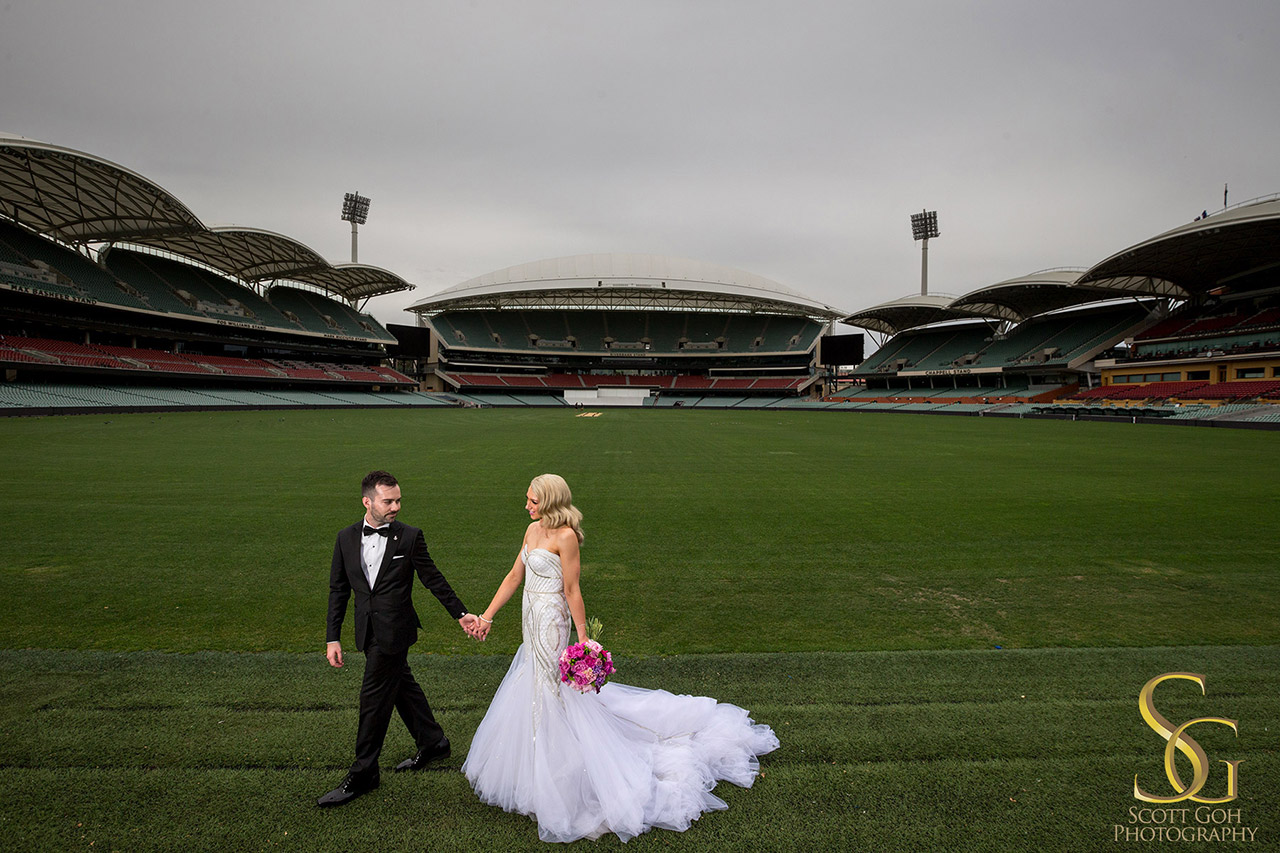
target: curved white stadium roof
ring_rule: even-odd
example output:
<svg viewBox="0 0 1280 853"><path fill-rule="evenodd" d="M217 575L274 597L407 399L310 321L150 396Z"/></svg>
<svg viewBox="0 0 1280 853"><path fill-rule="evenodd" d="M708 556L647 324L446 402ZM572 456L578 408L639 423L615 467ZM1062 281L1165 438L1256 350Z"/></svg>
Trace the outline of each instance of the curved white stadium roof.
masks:
<svg viewBox="0 0 1280 853"><path fill-rule="evenodd" d="M0 214L40 232L68 242L87 241L106 241L128 236L184 233L205 227L181 201L154 182L118 164L93 155L12 134L0 133Z"/></svg>
<svg viewBox="0 0 1280 853"><path fill-rule="evenodd" d="M1100 287L1179 298L1202 295L1220 287L1239 287L1249 279L1280 265L1280 194L1247 201L1157 235L1117 253L1093 266L1079 280Z"/></svg>
<svg viewBox="0 0 1280 853"><path fill-rule="evenodd" d="M285 280L308 284L351 300L415 288L391 271L362 264L330 264L314 250L292 238L262 229L238 227L208 227L176 197L146 177L101 157L11 134L0 133L0 216L67 243L120 242L162 250L192 260L246 282Z"/></svg>
<svg viewBox="0 0 1280 853"><path fill-rule="evenodd" d="M1059 267L1039 271L978 288L955 299L949 307L1012 322L1019 323L1043 313L1090 303L1120 298L1126 295L1101 288L1077 284L1085 269L1077 267Z"/></svg>
<svg viewBox="0 0 1280 853"><path fill-rule="evenodd" d="M407 310L423 313L434 313L455 308L543 307L571 305L575 307L654 307L732 310L775 310L833 319L848 313L813 299L769 279L737 269L689 259L646 254L604 253L553 258L521 264L482 275L418 301Z"/></svg>

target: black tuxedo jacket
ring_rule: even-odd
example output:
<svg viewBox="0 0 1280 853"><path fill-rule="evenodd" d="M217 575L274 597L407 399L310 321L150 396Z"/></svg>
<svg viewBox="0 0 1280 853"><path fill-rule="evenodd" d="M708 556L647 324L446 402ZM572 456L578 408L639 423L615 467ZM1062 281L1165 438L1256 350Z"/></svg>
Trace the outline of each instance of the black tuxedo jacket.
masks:
<svg viewBox="0 0 1280 853"><path fill-rule="evenodd" d="M406 651L416 640L421 623L411 599L415 574L455 619L460 619L467 611L429 556L422 530L395 521L391 523L383 560L373 590L369 586L361 561L363 520L339 531L334 550L331 571L326 641L338 641L350 597L355 595L355 640L357 649L362 651L372 639L387 653Z"/></svg>

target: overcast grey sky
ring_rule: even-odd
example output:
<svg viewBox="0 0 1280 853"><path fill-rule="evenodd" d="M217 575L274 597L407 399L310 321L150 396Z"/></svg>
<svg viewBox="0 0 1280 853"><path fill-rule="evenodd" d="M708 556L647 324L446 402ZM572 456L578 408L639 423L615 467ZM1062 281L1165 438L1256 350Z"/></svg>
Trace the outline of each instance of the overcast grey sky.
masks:
<svg viewBox="0 0 1280 853"><path fill-rule="evenodd" d="M850 311L919 291L919 246L910 239L910 213L938 209L941 237L930 242L930 290L955 294L1049 266L1086 265L1222 204L1223 183L1230 183L1231 203L1279 191L1280 2L962 2L906 3L617 0L476 0L472 2L187 2L179 0L0 0L0 130L94 153L146 175L183 200L207 225L238 224L285 232L336 262L349 261L349 227L338 218L343 192L357 190L373 199L359 260L392 269L420 290L376 299L369 306L382 321L411 323L405 304L485 272L540 258L609 251L678 255L748 270Z"/></svg>

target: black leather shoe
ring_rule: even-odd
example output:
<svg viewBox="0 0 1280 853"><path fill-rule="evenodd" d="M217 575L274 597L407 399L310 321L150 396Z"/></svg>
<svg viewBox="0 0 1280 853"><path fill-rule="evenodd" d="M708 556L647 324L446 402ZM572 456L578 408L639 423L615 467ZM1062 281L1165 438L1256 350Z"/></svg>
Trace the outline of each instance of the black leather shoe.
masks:
<svg viewBox="0 0 1280 853"><path fill-rule="evenodd" d="M380 779L376 776L363 780L354 778L350 773L338 787L318 798L317 805L322 808L337 807L348 803L362 795L379 787Z"/></svg>
<svg viewBox="0 0 1280 853"><path fill-rule="evenodd" d="M396 772L411 771L418 771L424 769L430 762L449 757L451 750L449 739L445 737L435 746L421 750L414 756L401 762L394 768Z"/></svg>

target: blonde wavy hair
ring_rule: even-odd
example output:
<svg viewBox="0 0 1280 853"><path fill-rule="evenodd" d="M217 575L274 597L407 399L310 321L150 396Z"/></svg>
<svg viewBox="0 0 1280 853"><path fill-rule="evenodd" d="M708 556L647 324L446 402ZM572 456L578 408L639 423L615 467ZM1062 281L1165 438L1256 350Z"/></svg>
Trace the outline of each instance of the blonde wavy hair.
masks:
<svg viewBox="0 0 1280 853"><path fill-rule="evenodd" d="M550 530L568 526L574 531L580 545L585 538L581 527L582 513L572 503L572 495L567 483L561 476L549 473L537 476L530 483L530 489L538 500L539 521L542 526Z"/></svg>

